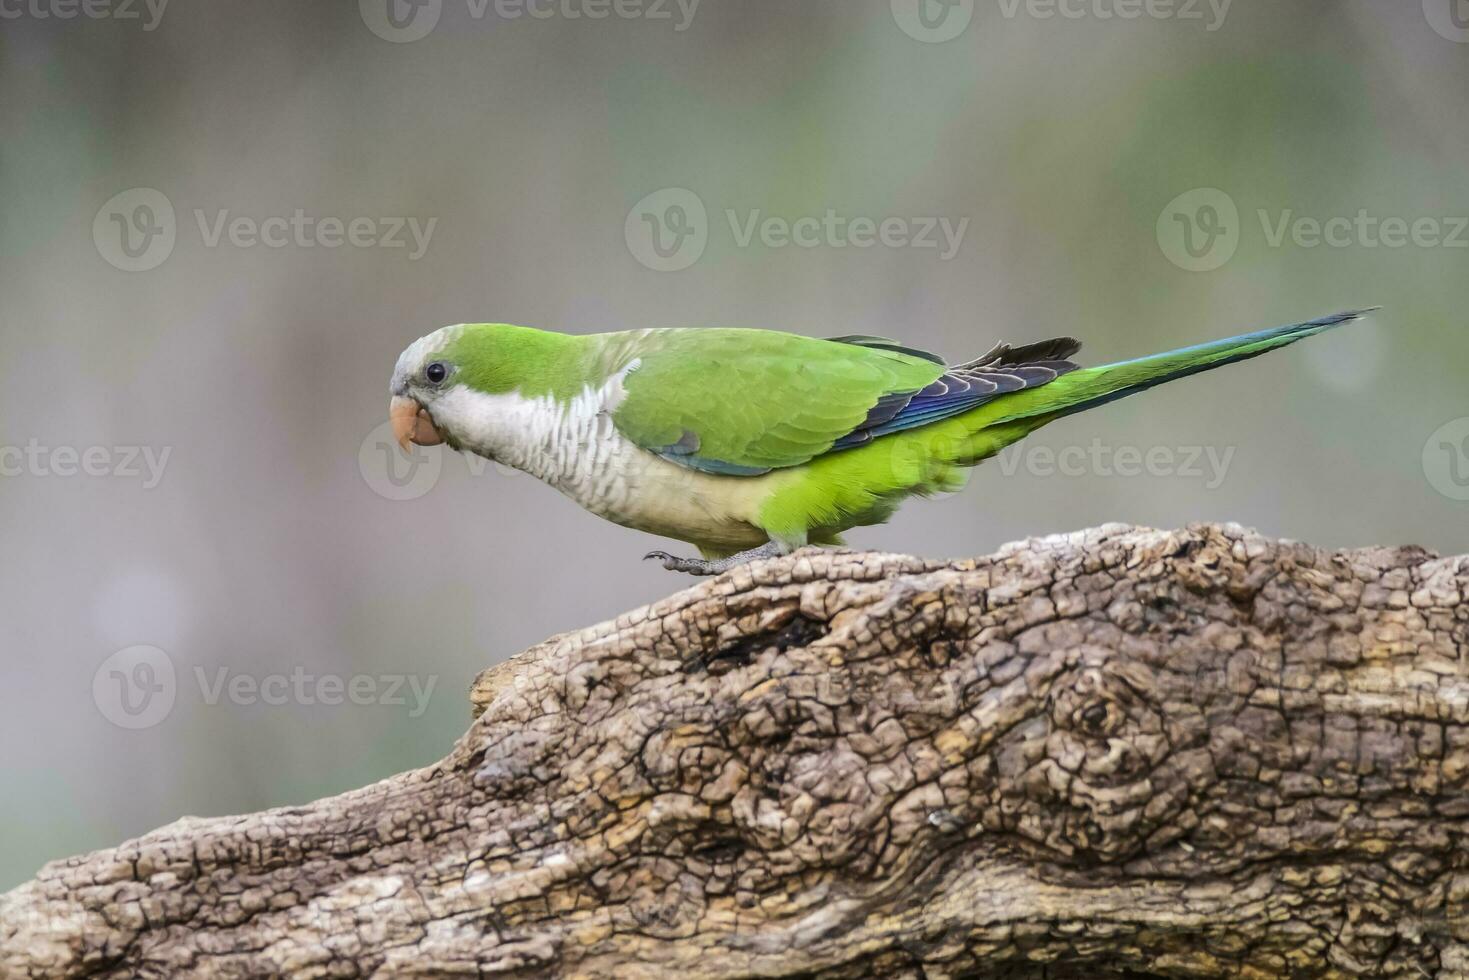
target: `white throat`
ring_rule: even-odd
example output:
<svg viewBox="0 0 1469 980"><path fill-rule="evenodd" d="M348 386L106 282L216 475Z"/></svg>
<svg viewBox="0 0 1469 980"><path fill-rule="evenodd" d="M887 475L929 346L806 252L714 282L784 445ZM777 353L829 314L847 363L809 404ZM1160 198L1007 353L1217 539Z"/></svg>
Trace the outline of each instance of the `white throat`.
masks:
<svg viewBox="0 0 1469 980"><path fill-rule="evenodd" d="M615 429L610 414L623 397L622 378L637 366L636 361L598 387L588 386L565 403L549 395L528 397L517 392L488 394L459 385L436 398L431 410L437 423L457 435L463 448L525 472L545 482L593 510L593 501L605 500L609 492L613 493L627 453L639 451Z"/></svg>

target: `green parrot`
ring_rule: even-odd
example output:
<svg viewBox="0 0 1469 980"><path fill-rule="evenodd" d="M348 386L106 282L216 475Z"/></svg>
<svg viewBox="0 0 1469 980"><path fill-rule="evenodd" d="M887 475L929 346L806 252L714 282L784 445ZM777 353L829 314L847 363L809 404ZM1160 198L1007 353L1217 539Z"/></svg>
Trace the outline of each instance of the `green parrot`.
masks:
<svg viewBox="0 0 1469 980"><path fill-rule="evenodd" d="M391 420L400 445L448 445L525 471L559 490L589 511L618 524L691 543L703 554L699 560L651 552L668 570L713 575L752 559L782 555L806 544L837 544L846 529L885 522L906 497L959 490L973 466L1050 422L1169 381L1265 353L1363 316L1364 309L1113 364L1084 369L1070 360L1080 343L1064 337L1012 348L1001 343L981 357L951 366L934 354L873 335L818 339L761 329L654 329L576 336L505 324L466 324L444 327L414 342L399 358L391 380Z"/></svg>

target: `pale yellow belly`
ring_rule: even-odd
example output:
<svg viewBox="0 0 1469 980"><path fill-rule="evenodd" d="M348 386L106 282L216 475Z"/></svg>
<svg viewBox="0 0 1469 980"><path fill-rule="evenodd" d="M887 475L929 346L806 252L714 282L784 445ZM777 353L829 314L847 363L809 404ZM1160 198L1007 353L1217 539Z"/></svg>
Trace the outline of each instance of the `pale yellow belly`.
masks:
<svg viewBox="0 0 1469 980"><path fill-rule="evenodd" d="M624 526L712 548L740 550L764 543L768 537L758 526L759 506L770 490L770 476L748 477L717 476L683 467L637 447L619 436L612 436L612 445L602 445L591 455L601 465L583 475L548 482L592 513Z"/></svg>

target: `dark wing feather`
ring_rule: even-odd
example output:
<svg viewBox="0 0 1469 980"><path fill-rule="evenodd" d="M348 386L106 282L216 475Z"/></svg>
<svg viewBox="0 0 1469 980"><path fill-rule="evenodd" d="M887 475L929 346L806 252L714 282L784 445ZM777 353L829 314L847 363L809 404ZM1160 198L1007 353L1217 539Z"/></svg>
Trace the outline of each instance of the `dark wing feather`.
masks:
<svg viewBox="0 0 1469 980"><path fill-rule="evenodd" d="M1058 338L1016 348L1001 344L980 358L949 368L944 375L919 391L886 395L870 411L864 423L834 443L833 451L859 446L886 435L940 421L971 410L1001 395L1046 384L1079 367L1067 359L1079 350L1081 344L1072 338Z"/></svg>
<svg viewBox="0 0 1469 980"><path fill-rule="evenodd" d="M1017 347L1002 343L998 344L985 354L980 357L956 366L955 370L975 369L988 366L1019 365L1041 362L1070 360L1081 348L1081 342L1072 337L1062 337Z"/></svg>

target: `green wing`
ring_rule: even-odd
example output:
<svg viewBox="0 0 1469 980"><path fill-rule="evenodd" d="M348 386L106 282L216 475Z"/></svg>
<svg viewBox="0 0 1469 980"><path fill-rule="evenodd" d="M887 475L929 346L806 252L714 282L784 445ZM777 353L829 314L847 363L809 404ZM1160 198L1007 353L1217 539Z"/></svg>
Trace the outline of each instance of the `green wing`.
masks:
<svg viewBox="0 0 1469 980"><path fill-rule="evenodd" d="M945 374L941 360L923 352L909 351L881 338L853 337L834 342L763 330L709 328L654 331L638 343L638 366L624 380L626 395L611 415L618 430L637 445L690 468L725 475L748 476L806 463L866 426L887 421L921 391Z"/></svg>

